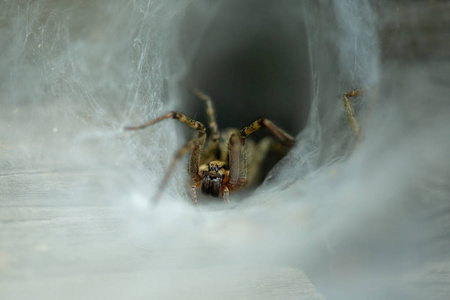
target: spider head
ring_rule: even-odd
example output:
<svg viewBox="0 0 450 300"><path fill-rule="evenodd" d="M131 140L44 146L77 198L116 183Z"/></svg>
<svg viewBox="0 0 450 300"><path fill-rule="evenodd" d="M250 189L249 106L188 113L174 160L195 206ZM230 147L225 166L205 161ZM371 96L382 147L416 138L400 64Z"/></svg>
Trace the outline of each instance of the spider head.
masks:
<svg viewBox="0 0 450 300"><path fill-rule="evenodd" d="M209 174L205 174L202 179L201 185L201 189L204 194L208 195L208 194L214 197L218 197L220 193L222 188L223 178L220 176L212 176Z"/></svg>
<svg viewBox="0 0 450 300"><path fill-rule="evenodd" d="M225 166L222 162L214 161L207 164L207 169L203 173L201 183L201 190L204 194L213 196L214 197L218 197L221 193L225 175L226 169L225 171Z"/></svg>

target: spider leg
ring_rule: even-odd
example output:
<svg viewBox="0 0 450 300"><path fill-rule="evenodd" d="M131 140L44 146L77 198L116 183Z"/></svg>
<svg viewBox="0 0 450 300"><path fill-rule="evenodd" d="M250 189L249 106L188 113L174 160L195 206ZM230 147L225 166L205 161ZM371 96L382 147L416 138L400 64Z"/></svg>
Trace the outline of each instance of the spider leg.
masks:
<svg viewBox="0 0 450 300"><path fill-rule="evenodd" d="M205 102L207 115L208 115L209 127L211 131L211 138L208 142L205 148L205 158L209 158L213 156L218 146L220 135L219 129L216 120L214 107L211 98L200 90L194 88L192 91L198 98Z"/></svg>
<svg viewBox="0 0 450 300"><path fill-rule="evenodd" d="M350 98L355 97L366 91L365 89L361 90L355 90L344 93L342 98L344 106L345 111L349 125L352 131L353 136L358 137L360 132L358 121L356 119L354 115L354 111L351 103Z"/></svg>
<svg viewBox="0 0 450 300"><path fill-rule="evenodd" d="M192 202L193 204L197 204L198 203L197 200L197 195L196 191L197 187L197 183L195 183L191 185L191 196Z"/></svg>
<svg viewBox="0 0 450 300"><path fill-rule="evenodd" d="M206 111L208 116L212 139L214 141L218 141L220 136L220 135L217 123L215 119L215 111L210 97L199 90L197 89L193 89L193 93L202 100L205 101L206 105Z"/></svg>
<svg viewBox="0 0 450 300"><path fill-rule="evenodd" d="M194 182L192 186L191 193L192 201L195 205L197 203L196 190L195 190L198 184L201 179L198 173L199 163L203 146L206 138L206 135L204 131L200 131L197 138L191 140L185 145L176 152L168 169L159 187L157 192L152 199L153 202L156 202L165 188L172 173L176 165L180 159L190 151L191 151L191 155L189 160L188 171L192 181Z"/></svg>
<svg viewBox="0 0 450 300"><path fill-rule="evenodd" d="M290 135L280 128L276 126L273 122L268 119L264 118L260 118L252 123L248 126L244 127L240 132L241 142L242 145L245 145L245 137L264 127L268 128L277 139L281 142L287 146L291 147L295 143L295 139Z"/></svg>
<svg viewBox="0 0 450 300"><path fill-rule="evenodd" d="M257 144L253 145L247 141L245 147L248 165L247 170L247 185L251 186L259 182L261 178L262 173L261 172L265 160L270 153L275 153L282 157L286 155L288 151L287 147L279 142L271 136L267 136L260 140Z"/></svg>
<svg viewBox="0 0 450 300"><path fill-rule="evenodd" d="M246 184L247 180L247 164L245 152L245 145L241 143L239 138L236 133L232 133L229 139L229 171L230 169L229 178L229 184L232 190L238 190Z"/></svg>
<svg viewBox="0 0 450 300"><path fill-rule="evenodd" d="M229 203L230 203L229 200L229 189L226 187L225 187L223 192L223 196L224 202Z"/></svg>
<svg viewBox="0 0 450 300"><path fill-rule="evenodd" d="M190 118L183 114L173 111L139 126L128 126L123 129L126 130L136 130L143 129L154 124L166 119L172 118L181 122L198 131L198 137L190 141L184 146L177 151L165 175L157 192L152 199L155 203L166 186L171 174L173 171L177 162L191 150L191 155L189 160L188 171L189 174L196 187L200 179L198 172L202 150L206 139L205 126L200 122ZM197 203L195 189L192 198L193 203Z"/></svg>
<svg viewBox="0 0 450 300"><path fill-rule="evenodd" d="M260 118L242 129L239 134L239 138L236 134L232 134L229 141L230 147L229 157L230 175L230 185L236 190L247 184L248 176L247 159L245 149L245 140L247 136L264 127L268 128L279 141L287 146L291 147L295 143L295 139L268 119L264 118Z"/></svg>
<svg viewBox="0 0 450 300"><path fill-rule="evenodd" d="M281 144L276 142L274 138L270 136L264 138L260 141L253 147L252 152L247 146L247 152L249 156L249 165L252 167L248 167L247 175L248 185L251 185L259 181L261 173L261 168L264 160L271 151L280 153L285 154L286 150Z"/></svg>
<svg viewBox="0 0 450 300"><path fill-rule="evenodd" d="M136 130L143 129L161 121L167 119L172 118L177 120L183 123L196 130L205 132L205 128L203 124L200 122L190 118L185 115L184 114L172 111L160 117L150 121L144 124L136 126L130 126L124 127L124 130Z"/></svg>

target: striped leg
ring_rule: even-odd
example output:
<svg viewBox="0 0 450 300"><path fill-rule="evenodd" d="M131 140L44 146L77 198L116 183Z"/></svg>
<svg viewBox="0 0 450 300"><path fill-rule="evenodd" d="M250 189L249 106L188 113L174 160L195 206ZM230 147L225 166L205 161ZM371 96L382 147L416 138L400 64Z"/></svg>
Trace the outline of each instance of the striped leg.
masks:
<svg viewBox="0 0 450 300"><path fill-rule="evenodd" d="M206 110L208 117L209 123L209 127L211 131L211 138L206 145L204 153L206 160L213 157L219 143L220 135L219 129L215 117L215 112L211 98L198 89L193 89L193 93L203 101L205 102L206 106Z"/></svg>
<svg viewBox="0 0 450 300"><path fill-rule="evenodd" d="M143 129L161 121L167 119L172 118L177 120L183 123L196 130L205 132L205 128L204 125L200 122L192 119L181 113L176 112L172 111L160 117L141 125L137 126L128 126L124 127L124 130L136 130Z"/></svg>
<svg viewBox="0 0 450 300"><path fill-rule="evenodd" d="M290 135L278 127L271 121L265 118L261 118L240 130L239 138L235 135L230 136L230 156L229 160L230 170L230 184L238 189L247 183L248 179L247 160L245 149L245 140L247 136L264 127L268 128L279 141L287 146L292 147L296 140Z"/></svg>
<svg viewBox="0 0 450 300"><path fill-rule="evenodd" d="M260 118L248 126L244 127L240 132L241 144L245 145L245 137L264 127L270 130L275 137L282 143L290 147L295 143L295 139L290 135L280 128L276 126L273 122L268 119L264 118Z"/></svg>
<svg viewBox="0 0 450 300"><path fill-rule="evenodd" d="M176 165L181 158L189 152L191 152L188 169L191 179L193 183L191 192L192 202L196 205L197 200L195 188L200 183L201 179L198 173L199 163L203 146L205 141L206 135L204 131L200 131L198 137L198 138L191 140L184 146L177 151L174 156L171 163L162 180L157 192L152 199L153 202L156 202L165 188L172 173Z"/></svg>
<svg viewBox="0 0 450 300"><path fill-rule="evenodd" d="M191 155L189 161L188 172L195 186L197 185L200 179L198 171L201 155L206 138L205 128L203 124L200 122L190 118L183 114L175 112L169 112L169 113L139 126L128 126L123 129L128 130L136 130L143 129L163 120L171 118L175 119L198 131L198 137L190 141L184 146L177 151L164 177L158 190L153 199L155 203L166 186L169 178L179 160L191 150ZM196 204L196 197L193 193L192 200Z"/></svg>

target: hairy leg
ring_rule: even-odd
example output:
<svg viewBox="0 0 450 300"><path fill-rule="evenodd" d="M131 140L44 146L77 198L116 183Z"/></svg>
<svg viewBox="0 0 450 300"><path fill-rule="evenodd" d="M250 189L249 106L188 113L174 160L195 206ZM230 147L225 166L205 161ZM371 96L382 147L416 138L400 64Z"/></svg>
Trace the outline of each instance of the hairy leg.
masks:
<svg viewBox="0 0 450 300"><path fill-rule="evenodd" d="M192 202L193 204L197 204L197 195L196 191L197 187L197 183L193 183L191 186L191 196Z"/></svg>
<svg viewBox="0 0 450 300"><path fill-rule="evenodd" d="M239 137L235 134L231 135L229 143L230 147L229 157L230 171L230 183L235 189L239 189L247 183L248 179L248 170L246 153L245 148L245 140L247 136L264 127L268 128L279 141L287 146L291 147L295 142L294 138L283 130L278 127L271 121L265 118L260 118L244 128L240 131Z"/></svg>
<svg viewBox="0 0 450 300"><path fill-rule="evenodd" d="M229 200L229 190L226 186L223 191L223 196L224 202L229 203L230 203Z"/></svg>
<svg viewBox="0 0 450 300"><path fill-rule="evenodd" d="M240 131L241 143L245 144L245 137L259 130L264 127L270 130L275 137L282 143L290 147L295 143L295 139L290 135L280 128L276 126L273 122L268 119L264 118L260 118L249 125L245 127Z"/></svg>
<svg viewBox="0 0 450 300"><path fill-rule="evenodd" d="M269 152L277 146L281 146L281 144L276 142L273 138L269 136L264 138L258 142L255 146L250 148L246 144L247 157L248 155L247 177L248 185L252 185L259 181L261 174L261 168L263 163Z"/></svg>
<svg viewBox="0 0 450 300"><path fill-rule="evenodd" d="M213 104L211 98L207 95L201 91L197 89L193 89L193 93L198 97L205 102L206 106L206 110L208 117L209 123L209 127L211 131L211 138L207 143L205 148L204 155L208 160L213 159L216 150L219 143L220 135L219 129L215 117L215 112Z"/></svg>
<svg viewBox="0 0 450 300"><path fill-rule="evenodd" d="M241 144L238 135L233 133L229 139L229 167L230 171L229 180L232 190L238 190L246 184L247 180L247 165L245 151L245 146Z"/></svg>
<svg viewBox="0 0 450 300"><path fill-rule="evenodd" d="M124 130L136 130L143 129L161 121L167 119L172 118L177 120L183 123L196 130L205 132L205 126L200 122L190 118L185 115L184 114L172 111L160 117L150 121L144 124L136 126L128 126L124 127Z"/></svg>
<svg viewBox="0 0 450 300"><path fill-rule="evenodd" d="M205 128L203 124L200 122L190 118L183 114L175 112L171 112L139 126L130 126L123 128L126 130L136 130L143 129L163 120L171 118L175 119L185 124L194 129L198 130L198 137L190 141L184 146L177 151L165 175L157 192L153 198L153 201L156 201L166 186L169 179L178 161L191 150L188 168L188 172L192 181L196 184L200 180L198 171L201 155L206 138ZM192 196L192 201L196 204L196 197Z"/></svg>
<svg viewBox="0 0 450 300"><path fill-rule="evenodd" d="M188 169L191 179L193 183L191 193L192 201L195 205L197 202L195 188L196 188L201 179L198 173L199 161L200 161L201 153L205 140L206 136L205 132L200 131L197 139L191 140L185 145L176 152L169 167L164 176L159 187L157 192L152 199L155 203L157 201L161 193L165 188L172 173L176 165L181 158L189 152L191 152Z"/></svg>
<svg viewBox="0 0 450 300"><path fill-rule="evenodd" d="M277 154L281 157L285 156L289 148L279 142L271 136L268 136L259 141L256 145L252 146L247 140L246 144L247 164L248 162L247 171L247 177L248 185L252 185L258 183L262 176L262 168L269 153L273 153Z"/></svg>
<svg viewBox="0 0 450 300"><path fill-rule="evenodd" d="M355 97L366 91L367 90L355 90L344 93L342 97L345 111L349 125L352 131L353 136L358 137L360 132L358 121L356 119L354 115L354 111L351 103L350 98Z"/></svg>

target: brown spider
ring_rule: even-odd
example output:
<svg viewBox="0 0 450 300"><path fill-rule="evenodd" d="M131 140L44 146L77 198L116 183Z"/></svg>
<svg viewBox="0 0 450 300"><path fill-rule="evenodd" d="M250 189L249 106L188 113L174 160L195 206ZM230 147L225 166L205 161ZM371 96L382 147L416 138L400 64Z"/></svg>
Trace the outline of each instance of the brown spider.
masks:
<svg viewBox="0 0 450 300"><path fill-rule="evenodd" d="M177 151L163 179L160 187L154 199L156 199L165 187L176 164L184 155L191 151L188 167L188 172L192 181L191 192L192 203L197 204L197 188L201 188L202 193L215 197L222 195L225 202L229 202L229 193L240 190L241 188L250 186L256 182L260 173L259 168L269 150L280 150L280 146L272 137L266 137L256 144L251 141L246 142L247 136L264 127L268 128L281 143L288 147L292 147L296 141L293 137L278 127L269 119L261 118L240 130L232 128L226 130L225 134L221 135L216 122L214 109L210 97L195 88L192 92L205 102L212 137L206 143L206 127L200 122L190 118L183 114L173 111L142 125L125 127L124 130L137 130L145 128L166 119L173 118L198 131L198 136L190 141ZM355 136L359 134L359 130L349 98L359 95L362 91L351 91L343 95L343 100L346 113L352 131Z"/></svg>

